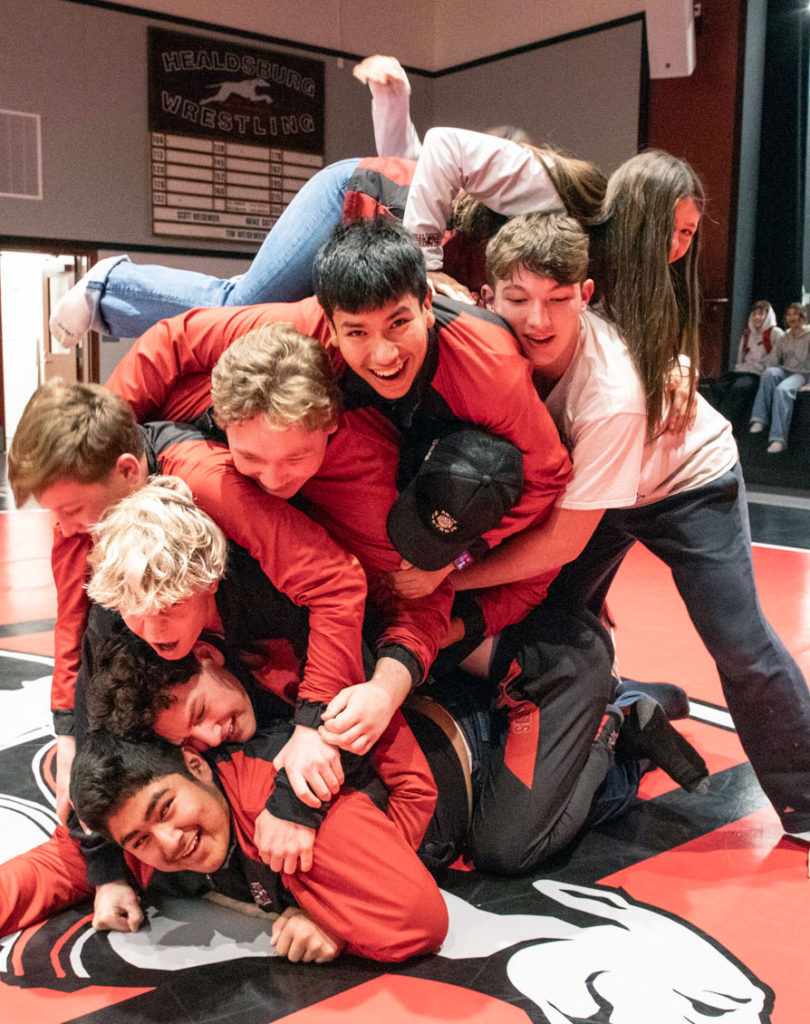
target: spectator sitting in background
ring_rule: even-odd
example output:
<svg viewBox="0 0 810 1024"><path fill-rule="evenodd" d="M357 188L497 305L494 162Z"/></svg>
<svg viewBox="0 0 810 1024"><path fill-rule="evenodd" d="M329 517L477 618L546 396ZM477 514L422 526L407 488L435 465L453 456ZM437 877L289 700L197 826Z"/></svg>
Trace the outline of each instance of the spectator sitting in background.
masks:
<svg viewBox="0 0 810 1024"><path fill-rule="evenodd" d="M776 315L770 303L761 299L752 306L747 325L740 339L735 367L720 378L709 382L709 401L732 425L736 435L747 422L762 373L772 364L771 354L774 346L783 334L777 323Z"/></svg>
<svg viewBox="0 0 810 1024"><path fill-rule="evenodd" d="M775 454L786 450L795 399L798 391L806 386L810 380L810 328L807 324L807 314L803 304L794 301L787 309L785 315L786 332L773 344L770 360L771 364L762 374L751 413L750 433L761 433L770 422L768 453Z"/></svg>

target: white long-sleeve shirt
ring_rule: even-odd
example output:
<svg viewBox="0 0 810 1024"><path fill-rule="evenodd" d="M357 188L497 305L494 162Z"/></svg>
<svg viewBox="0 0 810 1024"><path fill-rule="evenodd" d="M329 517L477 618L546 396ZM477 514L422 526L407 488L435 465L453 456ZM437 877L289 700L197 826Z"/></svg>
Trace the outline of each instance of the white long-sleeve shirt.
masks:
<svg viewBox="0 0 810 1024"><path fill-rule="evenodd" d="M415 127L410 117L410 100L411 86L403 71L404 78L383 84L369 80L368 84L372 95L372 118L377 155L381 157L398 157L416 160L420 156L422 145Z"/></svg>
<svg viewBox="0 0 810 1024"><path fill-rule="evenodd" d="M460 188L491 209L508 217L539 210L564 212L564 206L549 176L546 164L530 149L506 139L457 128L432 128L426 134L409 193L403 221L424 252L428 270L440 270L443 264L441 241L449 223L453 201Z"/></svg>

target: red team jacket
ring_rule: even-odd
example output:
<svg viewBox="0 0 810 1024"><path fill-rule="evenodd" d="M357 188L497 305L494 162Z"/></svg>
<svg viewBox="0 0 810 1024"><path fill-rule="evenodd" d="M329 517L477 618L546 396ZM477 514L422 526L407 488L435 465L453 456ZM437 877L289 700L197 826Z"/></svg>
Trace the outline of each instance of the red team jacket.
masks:
<svg viewBox="0 0 810 1024"><path fill-rule="evenodd" d="M238 865L242 873L237 897L264 904L260 885L275 889L279 880L297 903L320 925L348 942L347 951L378 960L393 961L437 950L445 936L448 922L445 904L435 882L414 852L433 814L437 792L431 771L417 743L398 712L374 749L373 764L390 792L386 815L363 793L345 786L329 806L315 839L313 867L308 871L276 876L260 863L253 840L255 820L275 788L276 773L271 759L290 735L289 723L256 738L241 748L228 747L206 754L231 808L232 836L240 849ZM91 895L78 842L61 823L48 841L0 865L0 935L25 928ZM145 888L157 873L129 853L124 855L135 882ZM200 876L200 891L217 887L217 872L208 883ZM172 888L172 875L160 875L163 890Z"/></svg>
<svg viewBox="0 0 810 1024"><path fill-rule="evenodd" d="M523 452L525 488L522 500L484 540L491 544L546 517L570 476L570 461L545 408L533 387L529 365L518 351L513 336L497 317L438 298L434 306L438 318L431 342L437 349L436 370L427 386L456 420L475 423L509 440ZM398 568L400 558L386 537L385 519L396 494L396 463L401 434L379 409L350 409L330 442L322 468L301 492L314 503L313 514L365 565L373 595L384 600L388 625L401 614L429 620L404 640L401 634L388 634L380 643L401 643L416 656L425 672L446 630L452 595L446 585L424 602L400 603L385 593L378 572ZM139 419L190 419L197 416L210 404L210 372L223 351L235 340L260 325L275 321L289 322L327 347L339 374L349 376L338 351L330 347L328 321L315 298L296 303L193 310L155 325L138 340L110 377L106 385L130 403ZM483 618L492 631L521 616L544 596L548 578L505 590L501 588L482 597ZM365 516L357 515L361 501Z"/></svg>
<svg viewBox="0 0 810 1024"><path fill-rule="evenodd" d="M282 883L296 901L318 924L348 941L347 951L377 960L394 961L438 949L447 931L447 912L437 885L415 853L435 807L436 789L429 766L400 713L396 714L374 750L374 766L390 792L385 815L364 794L345 786L331 804L317 832L310 871L279 875ZM258 904L264 903L260 883L252 880L251 865L260 863L253 839L256 817L263 810L276 782L272 758L289 736L289 728L281 726L276 737L257 736L241 748L225 747L206 755L231 808L233 834L243 854L246 878ZM145 887L154 872L127 853L127 861L138 882ZM267 877L267 869L258 868L255 878Z"/></svg>
<svg viewBox="0 0 810 1024"><path fill-rule="evenodd" d="M361 634L367 588L363 570L356 559L342 550L318 524L283 500L267 494L236 470L225 447L194 437L193 432L167 425L146 431L147 458L151 471L181 477L190 487L199 506L217 522L226 534L255 558L274 585L296 603L310 609L308 654L298 695L312 701L329 701L341 687L364 681ZM64 538L57 527L54 532L52 566L57 592L57 613L52 704L57 733L72 732L75 683L79 665L81 640L90 603L83 588L87 575L87 557L93 542L87 534Z"/></svg>

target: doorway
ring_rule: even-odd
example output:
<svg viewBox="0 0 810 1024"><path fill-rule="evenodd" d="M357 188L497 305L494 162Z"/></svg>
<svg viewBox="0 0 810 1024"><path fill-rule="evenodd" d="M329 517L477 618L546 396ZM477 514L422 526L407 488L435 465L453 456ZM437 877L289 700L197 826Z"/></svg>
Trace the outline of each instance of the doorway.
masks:
<svg viewBox="0 0 810 1024"><path fill-rule="evenodd" d="M6 451L26 403L36 388L45 381L57 377L70 381L98 382L99 340L95 332L89 332L74 350L66 349L50 336L48 325L52 310L60 298L96 261L96 251L76 249L68 252L55 247L49 250L0 249L0 451Z"/></svg>

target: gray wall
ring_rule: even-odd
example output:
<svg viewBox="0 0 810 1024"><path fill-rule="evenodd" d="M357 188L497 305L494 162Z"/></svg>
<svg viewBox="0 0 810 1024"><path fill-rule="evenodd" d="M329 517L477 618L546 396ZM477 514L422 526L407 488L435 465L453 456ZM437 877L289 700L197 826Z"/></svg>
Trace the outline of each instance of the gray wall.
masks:
<svg viewBox="0 0 810 1024"><path fill-rule="evenodd" d="M107 248L125 248L133 245L166 246L166 240L151 233L148 148L146 34L149 18L52 0L3 0L3 30L0 34L0 108L42 115L43 201L0 198L0 223L3 234L98 243ZM327 106L326 129L326 161L374 152L368 91L352 78L350 61L341 68L336 57L325 57ZM250 254L256 247L236 244L183 242L190 248L226 250ZM418 88L417 104L423 106L426 82Z"/></svg>
<svg viewBox="0 0 810 1024"><path fill-rule="evenodd" d="M524 128L534 140L551 144L573 156L589 159L607 173L637 151L640 101L641 21L635 22L542 47L493 62L437 77L433 105L434 123L484 130L490 126L510 123Z"/></svg>
<svg viewBox="0 0 810 1024"><path fill-rule="evenodd" d="M118 252L141 246L155 254L178 247L197 252L231 252L244 259L256 246L179 240L171 243L151 233L147 110L146 17L54 0L5 0L0 47L0 108L42 115L44 200L0 199L2 235L84 242ZM577 155L589 157L608 170L635 150L638 114L640 25L635 23L433 79L411 74L413 118L421 132L436 122L483 128L503 122L517 123ZM368 91L351 76L352 61L326 55L326 161L374 153ZM135 256L141 263L150 260L146 252Z"/></svg>

